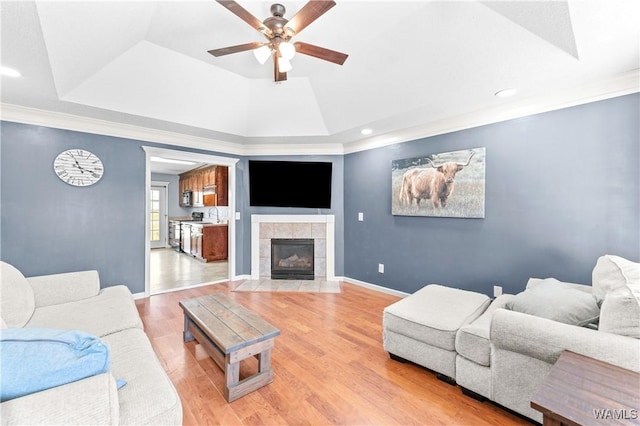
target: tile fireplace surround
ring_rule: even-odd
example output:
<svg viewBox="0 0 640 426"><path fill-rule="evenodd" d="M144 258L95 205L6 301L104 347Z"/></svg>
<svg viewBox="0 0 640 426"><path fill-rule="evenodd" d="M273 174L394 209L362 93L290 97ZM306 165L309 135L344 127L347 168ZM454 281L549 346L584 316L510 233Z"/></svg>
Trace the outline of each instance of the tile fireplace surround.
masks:
<svg viewBox="0 0 640 426"><path fill-rule="evenodd" d="M315 279L335 280L335 240L334 236L335 224L335 215L251 215L251 279L270 278L271 256L271 238L314 238L314 251Z"/></svg>

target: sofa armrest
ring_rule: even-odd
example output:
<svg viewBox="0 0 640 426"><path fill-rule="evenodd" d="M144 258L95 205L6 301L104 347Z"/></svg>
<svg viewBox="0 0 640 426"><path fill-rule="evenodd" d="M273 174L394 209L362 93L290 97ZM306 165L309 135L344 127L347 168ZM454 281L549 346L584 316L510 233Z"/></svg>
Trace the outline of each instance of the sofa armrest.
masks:
<svg viewBox="0 0 640 426"><path fill-rule="evenodd" d="M3 425L51 424L60 425L77 425L81 424L102 425L114 425L119 423L119 405L116 382L110 373L105 373L78 381L7 401L0 404L0 416Z"/></svg>
<svg viewBox="0 0 640 426"><path fill-rule="evenodd" d="M35 306L39 307L71 302L84 299L95 296L100 292L100 284L98 272L94 270L90 271L83 271L32 277L27 278L27 279L33 290L35 298Z"/></svg>
<svg viewBox="0 0 640 426"><path fill-rule="evenodd" d="M491 344L495 350L505 350L525 355L552 364L556 362L562 351L568 350L634 371L640 371L640 340L628 337L562 323L547 319L504 309L497 309L494 313L491 323L490 336Z"/></svg>

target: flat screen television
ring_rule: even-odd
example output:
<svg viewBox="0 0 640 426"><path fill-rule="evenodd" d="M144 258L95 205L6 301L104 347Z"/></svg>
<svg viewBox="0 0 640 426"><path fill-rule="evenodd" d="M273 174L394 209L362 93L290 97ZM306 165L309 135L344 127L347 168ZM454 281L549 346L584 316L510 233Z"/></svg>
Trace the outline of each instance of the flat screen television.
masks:
<svg viewBox="0 0 640 426"><path fill-rule="evenodd" d="M332 170L332 162L270 161L249 160L249 193L251 206L280 207L331 208Z"/></svg>

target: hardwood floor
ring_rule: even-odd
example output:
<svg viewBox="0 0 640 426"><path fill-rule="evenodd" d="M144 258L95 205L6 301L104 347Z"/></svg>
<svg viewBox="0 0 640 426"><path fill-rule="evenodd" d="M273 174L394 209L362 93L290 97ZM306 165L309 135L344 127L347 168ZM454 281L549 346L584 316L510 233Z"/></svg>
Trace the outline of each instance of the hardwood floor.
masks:
<svg viewBox="0 0 640 426"><path fill-rule="evenodd" d="M185 424L258 425L262 424L285 425L374 425L443 424L468 425L513 425L530 423L488 402L481 403L462 394L460 388L438 380L432 372L411 363L402 363L391 360L382 347L382 309L398 299L394 296L342 282L342 294L230 292L226 283L155 295L136 302L147 332L158 355L181 396ZM270 384L229 404L223 399L224 374L196 342L182 343L183 317L178 301L219 292L226 294L233 300L256 312L282 331L276 339L271 359L276 379ZM257 362L253 359L241 367L241 377L254 371Z"/></svg>

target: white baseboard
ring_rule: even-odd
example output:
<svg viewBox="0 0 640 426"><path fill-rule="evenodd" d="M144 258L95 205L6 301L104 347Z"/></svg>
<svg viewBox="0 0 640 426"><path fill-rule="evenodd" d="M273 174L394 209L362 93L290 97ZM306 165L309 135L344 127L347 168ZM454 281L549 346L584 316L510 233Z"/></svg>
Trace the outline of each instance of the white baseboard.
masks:
<svg viewBox="0 0 640 426"><path fill-rule="evenodd" d="M389 294L400 297L405 297L409 295L409 293L404 292L377 285L358 280L346 277L336 277L336 279L352 284L356 285L377 291Z"/></svg>
<svg viewBox="0 0 640 426"><path fill-rule="evenodd" d="M400 297L405 297L409 295L408 293L369 283L351 278L342 276L338 277L336 275L335 280L338 281L342 281L373 290ZM223 283L228 281L226 279L218 282L213 282L198 284L181 288L178 290L193 288L202 286ZM245 280L251 280L251 274L246 275L238 275L234 277L232 281ZM145 293L135 293L132 297L136 300L148 297ZM160 294L166 292L176 291L176 289L168 289L165 291L161 291L154 294Z"/></svg>

